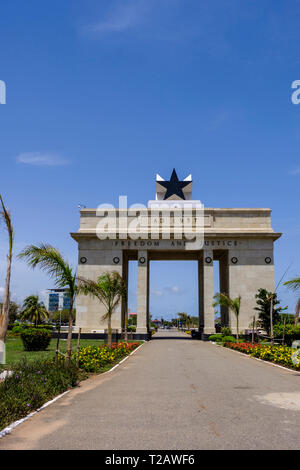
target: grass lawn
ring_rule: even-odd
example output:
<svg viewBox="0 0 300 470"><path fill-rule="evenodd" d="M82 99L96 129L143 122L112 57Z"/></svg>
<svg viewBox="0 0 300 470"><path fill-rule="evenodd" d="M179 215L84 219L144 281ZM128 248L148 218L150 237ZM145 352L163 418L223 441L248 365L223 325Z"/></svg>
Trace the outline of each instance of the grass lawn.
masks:
<svg viewBox="0 0 300 470"><path fill-rule="evenodd" d="M47 359L51 358L55 356L56 346L57 339L52 339L48 348L44 351L32 351L28 352L24 350L22 341L20 337L14 337L12 338L7 338L6 345L6 363L5 368L11 364L21 360L24 356L28 360L42 359ZM100 346L105 342L102 340L93 340L83 339L79 342L81 347L92 346ZM67 340L60 340L59 349L62 353L66 353L66 348ZM72 350L76 352L77 342L77 338L72 341Z"/></svg>
<svg viewBox="0 0 300 470"><path fill-rule="evenodd" d="M24 351L23 343L20 337L12 337L6 339L6 365L0 364L0 371L4 369L9 369L9 366L23 359L24 357L28 360L44 360L55 357L56 349L56 345L57 339L51 339L50 345L48 346L47 350L43 351ZM80 344L81 348L89 346L100 346L104 344L104 340L94 339L81 339ZM67 341L60 339L59 347L59 351L66 354L66 349ZM72 351L76 353L77 347L77 339L72 339ZM135 342L140 344L144 341L128 340L128 343Z"/></svg>

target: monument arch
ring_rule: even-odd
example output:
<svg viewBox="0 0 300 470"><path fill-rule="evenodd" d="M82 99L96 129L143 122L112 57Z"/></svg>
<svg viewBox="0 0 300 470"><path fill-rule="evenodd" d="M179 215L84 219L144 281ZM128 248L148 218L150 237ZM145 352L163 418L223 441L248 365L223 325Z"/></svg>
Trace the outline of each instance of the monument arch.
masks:
<svg viewBox="0 0 300 470"><path fill-rule="evenodd" d="M78 242L78 276L95 280L98 276L108 271L118 271L128 285L128 262L135 259L138 263L137 304L137 326L136 337L142 339L149 338L149 269L151 260L196 260L198 264L198 297L199 331L204 339L215 331L214 309L212 305L215 291L214 280L214 259L219 263L219 284L216 289L225 292L232 298L241 295L240 328L241 332L248 328L253 318L256 292L262 287L270 291L274 291L274 243L282 234L273 231L271 224L271 208L204 208L199 201L192 199L192 175L180 182L174 169L170 181L166 181L157 174L156 181L156 199L148 202L148 208L136 209L133 214L122 209L108 209L100 215L97 209L82 208L80 212L80 230L70 235ZM80 295L77 299L76 326L81 328L84 333L96 332L103 333L107 326L101 319L105 311L96 299ZM118 229L116 235L102 232L99 238L99 221L104 218L116 218ZM127 305L123 303L114 313L112 319L112 327L122 332L124 325ZM222 306L221 311L222 325L231 327L235 333L235 317ZM128 225L137 227L138 237L132 238L124 223L125 216Z"/></svg>

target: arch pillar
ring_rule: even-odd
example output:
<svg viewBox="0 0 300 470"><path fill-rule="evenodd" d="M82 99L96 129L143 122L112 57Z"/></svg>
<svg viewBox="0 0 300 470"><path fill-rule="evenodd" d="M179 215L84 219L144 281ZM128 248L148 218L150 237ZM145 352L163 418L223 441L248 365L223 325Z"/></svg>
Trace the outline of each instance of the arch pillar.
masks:
<svg viewBox="0 0 300 470"><path fill-rule="evenodd" d="M149 259L147 250L138 250L138 282L137 305L137 325L136 332L139 334L147 334L149 330Z"/></svg>
<svg viewBox="0 0 300 470"><path fill-rule="evenodd" d="M198 262L199 288L199 330L205 335L209 335L215 333L214 309L213 307L214 285L213 262L213 250L203 250L202 255Z"/></svg>

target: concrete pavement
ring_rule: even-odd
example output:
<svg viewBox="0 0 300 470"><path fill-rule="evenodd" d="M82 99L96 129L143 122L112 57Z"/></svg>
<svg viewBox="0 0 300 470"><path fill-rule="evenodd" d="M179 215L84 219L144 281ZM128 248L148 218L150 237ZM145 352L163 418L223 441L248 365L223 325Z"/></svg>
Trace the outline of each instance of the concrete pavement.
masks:
<svg viewBox="0 0 300 470"><path fill-rule="evenodd" d="M58 401L22 424L11 433L0 440L0 450L7 449L150 449L300 449L300 374L270 365L215 345L191 339L183 333L168 330L159 333L111 373L90 378Z"/></svg>

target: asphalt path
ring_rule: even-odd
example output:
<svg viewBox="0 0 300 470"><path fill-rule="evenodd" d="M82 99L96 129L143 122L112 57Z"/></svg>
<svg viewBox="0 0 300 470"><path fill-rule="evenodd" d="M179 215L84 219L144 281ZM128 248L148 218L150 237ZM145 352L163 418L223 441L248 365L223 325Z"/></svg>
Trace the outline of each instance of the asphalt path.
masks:
<svg viewBox="0 0 300 470"><path fill-rule="evenodd" d="M262 362L213 344L192 339L184 333L167 330L156 334L152 340L141 347L112 372L90 378L51 405L20 425L10 434L0 439L0 450L9 449L106 449L122 450L143 449L147 450L212 449L300 449L300 374Z"/></svg>

